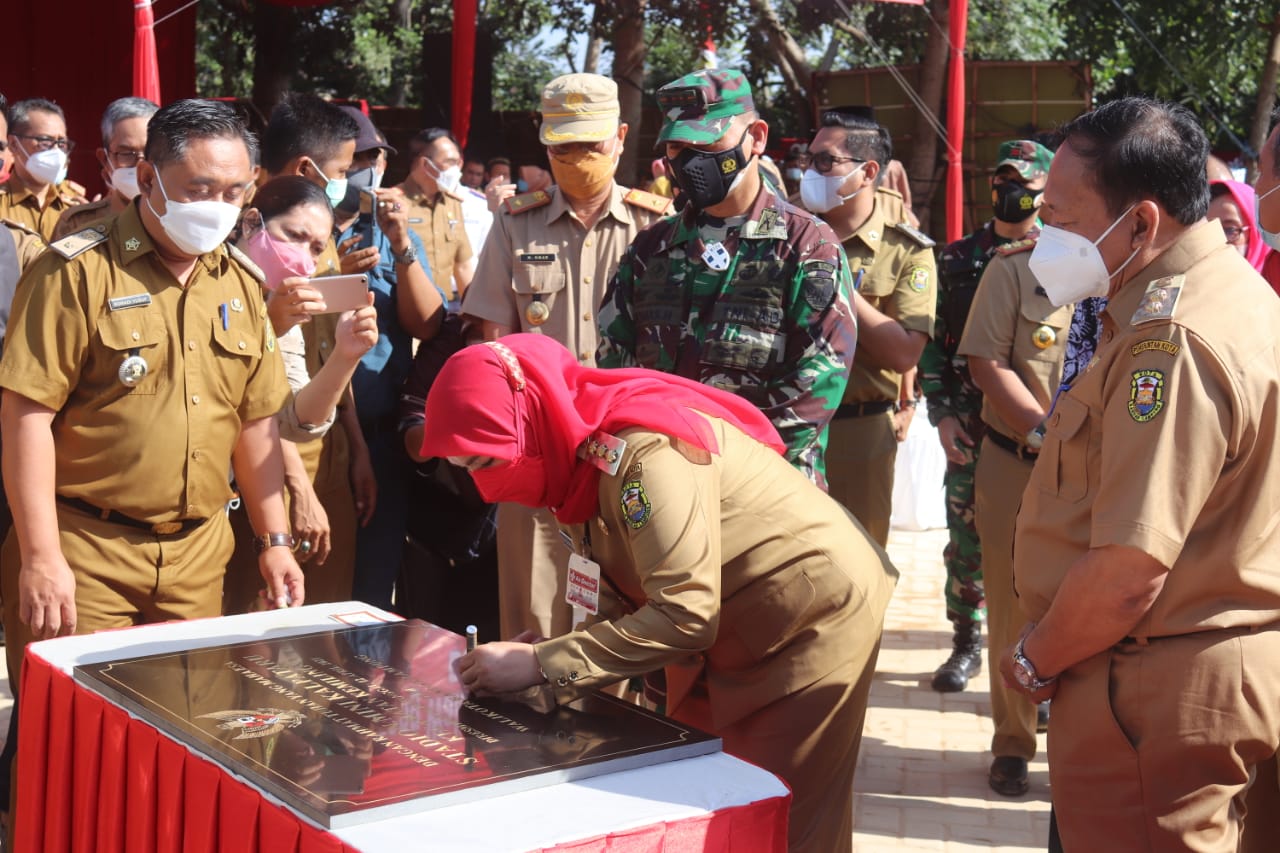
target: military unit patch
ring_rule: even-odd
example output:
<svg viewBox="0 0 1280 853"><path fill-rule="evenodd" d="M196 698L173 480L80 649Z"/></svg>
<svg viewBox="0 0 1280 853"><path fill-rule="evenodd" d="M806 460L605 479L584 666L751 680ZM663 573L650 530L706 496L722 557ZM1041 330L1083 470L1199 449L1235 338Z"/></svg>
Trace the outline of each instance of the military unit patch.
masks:
<svg viewBox="0 0 1280 853"><path fill-rule="evenodd" d="M1180 346L1171 342L1163 340L1148 339L1139 342L1131 347L1131 355L1136 356L1143 352L1152 351L1157 351L1166 353L1172 356L1177 355L1180 350Z"/></svg>
<svg viewBox="0 0 1280 853"><path fill-rule="evenodd" d="M631 528L637 530L643 528L649 521L652 508L643 484L639 479L628 479L623 485L620 498L621 507L625 518Z"/></svg>
<svg viewBox="0 0 1280 853"><path fill-rule="evenodd" d="M911 270L910 279L910 287L917 292L923 292L926 288L929 282L930 276L930 272L928 268L923 266L916 266Z"/></svg>
<svg viewBox="0 0 1280 853"><path fill-rule="evenodd" d="M1164 407L1165 375L1163 371L1151 369L1133 371L1131 383L1131 391L1128 411L1135 422L1144 423L1154 419Z"/></svg>

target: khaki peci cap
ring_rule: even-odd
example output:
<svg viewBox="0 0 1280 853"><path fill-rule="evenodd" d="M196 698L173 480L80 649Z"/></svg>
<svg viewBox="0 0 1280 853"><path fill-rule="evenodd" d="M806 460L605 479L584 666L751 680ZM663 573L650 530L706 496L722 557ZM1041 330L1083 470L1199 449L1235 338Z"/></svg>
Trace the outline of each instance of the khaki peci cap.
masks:
<svg viewBox="0 0 1280 853"><path fill-rule="evenodd" d="M554 145L579 142L599 142L617 134L620 117L617 84L611 79L600 75L585 73L574 73L555 78L543 89L541 101L542 122L539 137L543 145Z"/></svg>

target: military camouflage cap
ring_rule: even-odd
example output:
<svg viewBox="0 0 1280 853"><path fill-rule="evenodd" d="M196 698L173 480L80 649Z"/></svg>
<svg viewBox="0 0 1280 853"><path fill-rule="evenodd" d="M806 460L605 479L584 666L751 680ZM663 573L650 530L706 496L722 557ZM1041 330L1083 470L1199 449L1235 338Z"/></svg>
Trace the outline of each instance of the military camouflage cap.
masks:
<svg viewBox="0 0 1280 853"><path fill-rule="evenodd" d="M575 73L558 77L549 82L542 92L541 101L542 121L539 138L543 145L554 145L583 142L600 142L618 133L620 110L616 84L611 78L589 73Z"/></svg>
<svg viewBox="0 0 1280 853"><path fill-rule="evenodd" d="M1031 181L1047 178L1053 154L1048 148L1032 140L1017 140L1002 143L998 151L997 169L1007 165L1012 166L1024 180Z"/></svg>
<svg viewBox="0 0 1280 853"><path fill-rule="evenodd" d="M657 91L656 98L664 116L664 123L658 138L658 143L681 142L696 144L709 144L718 141L728 129L732 118L755 110L750 84L741 72L733 70L712 69L691 73L666 84Z"/></svg>

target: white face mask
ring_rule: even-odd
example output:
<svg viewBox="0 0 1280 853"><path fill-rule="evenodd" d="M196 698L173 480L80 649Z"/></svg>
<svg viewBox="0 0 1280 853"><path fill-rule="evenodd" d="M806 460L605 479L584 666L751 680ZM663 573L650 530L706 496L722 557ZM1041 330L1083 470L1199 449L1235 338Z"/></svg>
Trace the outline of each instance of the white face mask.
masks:
<svg viewBox="0 0 1280 853"><path fill-rule="evenodd" d="M1120 273L1137 254L1140 249L1134 249L1128 258L1113 272L1109 272L1097 245L1108 236L1136 205L1131 205L1093 242L1080 235L1051 225L1043 226L1028 265L1055 307L1077 302L1084 298L1109 296L1110 280Z"/></svg>
<svg viewBox="0 0 1280 853"><path fill-rule="evenodd" d="M806 170L801 179L800 190L802 203L807 210L816 214L825 213L840 206L860 193L865 186L846 196L840 195L840 189L849 179L862 172L866 164L862 164L846 175L824 175L811 168Z"/></svg>
<svg viewBox="0 0 1280 853"><path fill-rule="evenodd" d="M110 176L111 185L119 194L130 201L141 193L137 180L136 167L114 168Z"/></svg>
<svg viewBox="0 0 1280 853"><path fill-rule="evenodd" d="M166 202L166 214L158 214L147 198L148 205L158 218L166 234L180 250L190 255L201 255L211 251L226 240L241 213L240 207L226 202L209 200L183 203L170 200L164 188L157 168L154 172L156 181Z"/></svg>
<svg viewBox="0 0 1280 853"><path fill-rule="evenodd" d="M435 174L434 179L440 188L445 191L451 193L456 193L461 182L462 171L460 167L456 166L450 167L444 170L440 170L428 159L427 163Z"/></svg>
<svg viewBox="0 0 1280 853"><path fill-rule="evenodd" d="M57 185L66 179L68 155L56 146L47 150L28 155L25 165L26 170L34 180L47 184ZM22 148L24 155L26 150Z"/></svg>
<svg viewBox="0 0 1280 853"><path fill-rule="evenodd" d="M1274 250L1280 251L1280 233L1268 231L1262 226L1261 211L1260 205L1262 200L1273 193L1280 188L1279 184L1261 195L1255 195L1255 221L1259 233L1265 243Z"/></svg>

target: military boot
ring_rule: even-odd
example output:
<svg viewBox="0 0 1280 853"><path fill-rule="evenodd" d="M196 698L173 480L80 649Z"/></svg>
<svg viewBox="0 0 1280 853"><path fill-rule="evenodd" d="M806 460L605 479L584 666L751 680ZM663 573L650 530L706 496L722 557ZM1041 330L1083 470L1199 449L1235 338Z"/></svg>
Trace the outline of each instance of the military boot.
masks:
<svg viewBox="0 0 1280 853"><path fill-rule="evenodd" d="M960 692L966 688L969 678L979 673L982 665L981 623L968 621L956 623L954 633L952 655L935 671L931 684L934 690L940 692Z"/></svg>

